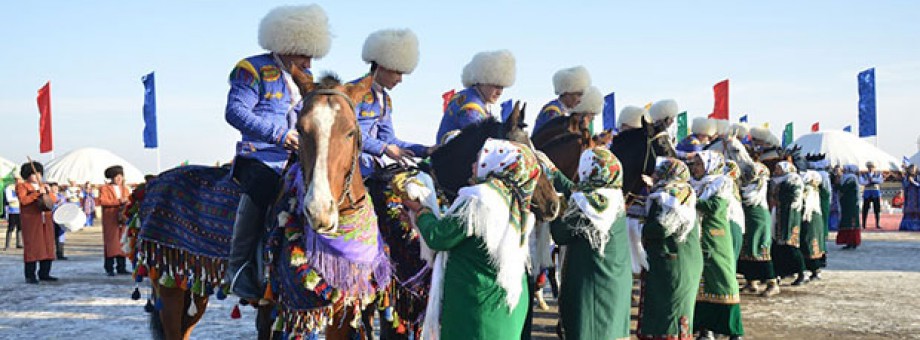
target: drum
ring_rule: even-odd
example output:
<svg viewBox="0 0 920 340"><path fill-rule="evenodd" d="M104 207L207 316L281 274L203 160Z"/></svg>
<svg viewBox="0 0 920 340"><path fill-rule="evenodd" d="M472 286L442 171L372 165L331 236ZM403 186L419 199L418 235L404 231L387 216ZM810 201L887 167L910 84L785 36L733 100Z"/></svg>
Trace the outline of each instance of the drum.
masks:
<svg viewBox="0 0 920 340"><path fill-rule="evenodd" d="M80 205L72 203L61 204L54 212L53 217L54 222L61 225L70 232L75 232L83 228L86 222L86 215Z"/></svg>

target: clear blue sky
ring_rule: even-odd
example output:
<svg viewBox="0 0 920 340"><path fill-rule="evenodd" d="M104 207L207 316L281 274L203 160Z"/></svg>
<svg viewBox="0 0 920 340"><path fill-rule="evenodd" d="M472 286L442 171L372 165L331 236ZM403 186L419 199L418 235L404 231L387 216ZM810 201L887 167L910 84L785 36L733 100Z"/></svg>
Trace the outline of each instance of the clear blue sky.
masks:
<svg viewBox="0 0 920 340"><path fill-rule="evenodd" d="M478 51L506 48L514 52L518 62L517 83L503 95L529 102L528 121L534 120L537 109L553 97L551 77L560 68L584 64L601 90L617 92L617 108L673 97L692 117L705 115L712 111L712 84L731 78L731 119L747 114L755 125L767 121L778 136L785 122L794 122L797 136L819 120L823 129L838 129L850 124L857 128L857 72L876 66L880 146L896 157L915 154L920 127L920 43L919 3L914 1L716 1L632 2L492 1L469 1L466 8L442 1L321 1L329 16L334 38L330 55L314 63L314 69L335 71L348 80L368 70L360 58L360 49L368 33L382 28L409 27L420 37L421 61L415 72L393 91L397 134L404 139L432 144L441 114L441 92L460 87L460 69ZM47 162L48 155L38 155L38 114L35 101L37 89L51 79L56 156L85 145L110 149L147 172L155 170L155 152L142 148L142 75L156 70L160 146L164 169L186 160L203 164L230 161L238 133L223 120L228 73L238 59L262 52L256 41L258 22L270 8L283 3L268 1L125 2L121 1L31 1L6 4L0 16L0 129L3 133L0 156L20 163L28 155Z"/></svg>

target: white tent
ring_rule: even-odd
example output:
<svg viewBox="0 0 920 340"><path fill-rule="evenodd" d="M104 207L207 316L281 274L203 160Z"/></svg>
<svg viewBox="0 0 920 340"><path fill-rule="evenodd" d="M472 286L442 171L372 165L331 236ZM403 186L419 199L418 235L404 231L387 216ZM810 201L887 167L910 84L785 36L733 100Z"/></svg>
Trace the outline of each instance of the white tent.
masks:
<svg viewBox="0 0 920 340"><path fill-rule="evenodd" d="M73 180L80 184L87 182L99 184L105 184L104 170L110 166L119 165L124 168L125 183L142 183L144 179L141 171L120 157L107 150L95 148L83 148L73 150L48 162L45 166L44 177L46 181L64 183Z"/></svg>
<svg viewBox="0 0 920 340"><path fill-rule="evenodd" d="M871 144L850 133L842 131L824 131L804 135L798 138L793 144L800 146L802 154L815 153L824 153L832 165L841 165L854 164L859 166L861 170L866 170L865 163L871 161L875 164L878 170L885 171L900 171L901 161Z"/></svg>
<svg viewBox="0 0 920 340"><path fill-rule="evenodd" d="M0 157L0 177L6 176L6 175L15 170L18 174L18 168L19 164L17 164L11 161L4 158Z"/></svg>

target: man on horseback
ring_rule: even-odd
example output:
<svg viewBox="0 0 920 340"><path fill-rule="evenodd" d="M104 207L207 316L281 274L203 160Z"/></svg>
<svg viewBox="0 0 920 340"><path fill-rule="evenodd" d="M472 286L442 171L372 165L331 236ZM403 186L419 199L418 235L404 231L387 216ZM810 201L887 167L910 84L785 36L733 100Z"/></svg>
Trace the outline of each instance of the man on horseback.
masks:
<svg viewBox="0 0 920 340"><path fill-rule="evenodd" d="M443 143L442 138L451 131L458 130L483 120L492 115L489 106L497 103L504 89L514 84L516 71L515 66L515 58L509 50L498 50L478 53L473 58L464 68L462 74L462 82L465 89L456 94L451 98L442 118L436 138L439 143Z"/></svg>
<svg viewBox="0 0 920 340"><path fill-rule="evenodd" d="M410 74L418 64L419 53L417 37L410 29L388 29L375 32L368 36L363 46L362 59L370 65L370 73L352 82L357 83L367 77L375 79L371 88L356 106L357 119L361 128L363 144L360 163L362 176L367 178L377 169L383 166L383 155L397 161L407 157L426 157L434 148L397 139L392 120L392 101L388 92L401 82L404 74Z"/></svg>
<svg viewBox="0 0 920 340"><path fill-rule="evenodd" d="M618 117L617 126L617 131L622 132L640 128L642 125L642 120L648 118L648 112L644 108L635 106L626 106L621 111Z"/></svg>
<svg viewBox="0 0 920 340"><path fill-rule="evenodd" d="M716 126L714 121L703 117L698 117L693 120L691 128L692 134L686 137L677 145L676 150L678 157L683 160L687 160L696 153L703 150L709 143L712 137L716 132Z"/></svg>
<svg viewBox="0 0 920 340"><path fill-rule="evenodd" d="M302 106L301 95L290 74L291 69L296 68L308 74L312 58L321 58L329 52L331 42L327 17L323 9L317 5L303 6L284 6L273 9L262 19L259 29L259 45L270 52L246 58L238 62L229 77L230 89L225 113L227 122L241 132L242 140L237 143L232 173L234 180L239 183L243 191L237 213L231 244L226 281L231 283L232 292L245 299L258 299L261 295L261 269L258 263L258 244L264 229L266 209L277 196L280 189L280 175L293 151L297 149L299 137L294 124Z"/></svg>
<svg viewBox="0 0 920 340"><path fill-rule="evenodd" d="M580 103L585 92L591 84L590 73L582 66L577 66L557 71L553 77L553 82L555 93L558 97L544 105L537 117L535 123L533 130L534 134L543 127L545 123L557 117L569 115L571 109Z"/></svg>

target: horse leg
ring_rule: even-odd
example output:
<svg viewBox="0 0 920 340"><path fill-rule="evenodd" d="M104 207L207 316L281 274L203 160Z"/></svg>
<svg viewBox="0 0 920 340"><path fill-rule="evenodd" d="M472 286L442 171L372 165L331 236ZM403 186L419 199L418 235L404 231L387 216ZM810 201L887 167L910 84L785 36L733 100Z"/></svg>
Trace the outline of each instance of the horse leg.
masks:
<svg viewBox="0 0 920 340"><path fill-rule="evenodd" d="M361 312L361 321L368 340L373 340L373 329L374 317L377 310L377 301L375 301L366 306ZM385 327L384 326L382 321L381 328Z"/></svg>
<svg viewBox="0 0 920 340"><path fill-rule="evenodd" d="M192 331L203 316L206 310L209 300L207 296L197 296L193 294L185 294L188 298L187 303L194 303L197 310L196 314L189 317L187 313L183 313L182 326L182 339L189 339ZM186 306L186 312L188 309Z"/></svg>
<svg viewBox="0 0 920 340"><path fill-rule="evenodd" d="M351 322L356 316L353 308L349 306L335 306L341 308L334 308L339 311L335 313L333 317L333 323L325 328L326 340L340 340L363 339L369 339L363 329L357 329L350 326Z"/></svg>
<svg viewBox="0 0 920 340"><path fill-rule="evenodd" d="M183 329L183 316L186 312L185 304L186 292L178 288L168 288L158 285L154 279L152 285L157 297L161 300L162 308L160 311L155 311L154 314L158 314L160 320L161 334L165 340L176 340L185 339Z"/></svg>
<svg viewBox="0 0 920 340"><path fill-rule="evenodd" d="M256 327L258 332L258 340L270 340L274 338L275 333L273 329L274 322L275 320L272 316L273 305L269 304L264 306L257 307Z"/></svg>

